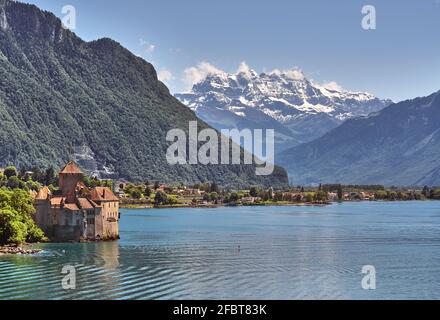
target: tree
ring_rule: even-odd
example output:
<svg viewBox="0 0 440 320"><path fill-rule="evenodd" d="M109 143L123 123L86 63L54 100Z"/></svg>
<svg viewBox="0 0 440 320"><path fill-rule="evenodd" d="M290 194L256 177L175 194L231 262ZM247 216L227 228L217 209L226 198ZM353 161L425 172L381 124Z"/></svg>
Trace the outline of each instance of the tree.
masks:
<svg viewBox="0 0 440 320"><path fill-rule="evenodd" d="M168 197L165 192L161 191L158 191L155 195L154 203L155 205L159 205L168 204Z"/></svg>
<svg viewBox="0 0 440 320"><path fill-rule="evenodd" d="M251 195L249 196L256 197L258 196L258 189L255 187L251 187L250 190L249 194Z"/></svg>
<svg viewBox="0 0 440 320"><path fill-rule="evenodd" d="M210 193L205 193L203 197L203 200L208 201L209 201L213 202L218 200L219 198L218 193L214 192Z"/></svg>
<svg viewBox="0 0 440 320"><path fill-rule="evenodd" d="M4 174L8 179L13 176L17 176L17 169L13 166L9 166L5 168L4 173Z"/></svg>
<svg viewBox="0 0 440 320"><path fill-rule="evenodd" d="M130 195L133 199L140 199L142 197L142 193L141 192L138 188L135 188L131 190Z"/></svg>
<svg viewBox="0 0 440 320"><path fill-rule="evenodd" d="M315 200L318 201L327 201L328 199L328 193L324 191L320 190L315 194Z"/></svg>
<svg viewBox="0 0 440 320"><path fill-rule="evenodd" d="M46 169L44 177L44 185L48 186L48 185L52 184L56 184L56 180L55 171L53 167L52 166L47 169Z"/></svg>
<svg viewBox="0 0 440 320"><path fill-rule="evenodd" d="M387 198L387 192L382 190L377 190L375 193L375 199L379 200L383 200Z"/></svg>
<svg viewBox="0 0 440 320"><path fill-rule="evenodd" d="M7 187L11 189L19 188L21 185L22 181L15 175L9 177L7 183Z"/></svg>
<svg viewBox="0 0 440 320"><path fill-rule="evenodd" d="M310 203L314 201L314 193L310 192L306 192L308 193L305 193L306 202L309 202Z"/></svg>
<svg viewBox="0 0 440 320"><path fill-rule="evenodd" d="M150 197L152 192L152 191L148 185L147 185L144 191L144 195L147 197Z"/></svg>
<svg viewBox="0 0 440 320"><path fill-rule="evenodd" d="M26 176L26 170L23 166L20 170L19 175L18 175L21 180L25 180Z"/></svg>
<svg viewBox="0 0 440 320"><path fill-rule="evenodd" d="M343 190L341 185L339 185L337 191L338 200L341 201L343 201Z"/></svg>
<svg viewBox="0 0 440 320"><path fill-rule="evenodd" d="M15 245L23 244L26 240L26 235L27 231L26 227L23 222L22 223L18 217L18 214L15 210L7 209L2 209L0 212L0 245L10 244Z"/></svg>
<svg viewBox="0 0 440 320"><path fill-rule="evenodd" d="M18 189L12 190L1 188L0 191L0 245L11 244L18 245L25 242L33 242L47 240L43 232L35 223L33 217L35 210L33 204L33 200L28 191Z"/></svg>
<svg viewBox="0 0 440 320"><path fill-rule="evenodd" d="M237 202L239 199L239 197L237 193L235 192L234 192L230 194L229 198L229 202Z"/></svg>
<svg viewBox="0 0 440 320"><path fill-rule="evenodd" d="M430 196L430 190L428 186L424 186L422 193L426 198L429 198Z"/></svg>
<svg viewBox="0 0 440 320"><path fill-rule="evenodd" d="M433 190L435 189L432 190L431 194L431 198L435 200L440 200L440 188L436 188L438 189Z"/></svg>
<svg viewBox="0 0 440 320"><path fill-rule="evenodd" d="M32 180L40 183L44 183L44 175L38 167L34 166L31 171L33 172L32 176Z"/></svg>
<svg viewBox="0 0 440 320"><path fill-rule="evenodd" d="M25 182L26 186L29 190L36 191L36 192L40 190L41 189L41 185L37 182L36 182L31 179Z"/></svg>
<svg viewBox="0 0 440 320"><path fill-rule="evenodd" d="M219 192L219 188L217 184L215 183L217 182L213 182L210 186L210 192L220 193Z"/></svg>
<svg viewBox="0 0 440 320"><path fill-rule="evenodd" d="M261 198L262 196L262 200L264 201L266 201L270 200L269 193L270 192L263 192Z"/></svg>
<svg viewBox="0 0 440 320"><path fill-rule="evenodd" d="M154 185L154 189L156 190L159 189L160 185L159 181L155 181Z"/></svg>
<svg viewBox="0 0 440 320"><path fill-rule="evenodd" d="M0 188L4 186L6 186L7 180L6 176L4 174L0 173Z"/></svg>
<svg viewBox="0 0 440 320"><path fill-rule="evenodd" d="M276 192L274 196L274 201L279 202L277 201L282 201L283 199L283 193L279 192Z"/></svg>

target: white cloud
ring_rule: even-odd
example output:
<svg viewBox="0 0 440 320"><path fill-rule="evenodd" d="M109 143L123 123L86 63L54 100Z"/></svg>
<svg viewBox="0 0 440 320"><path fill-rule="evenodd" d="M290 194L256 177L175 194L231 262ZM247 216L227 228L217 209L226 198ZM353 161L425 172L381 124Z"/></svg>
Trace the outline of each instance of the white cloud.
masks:
<svg viewBox="0 0 440 320"><path fill-rule="evenodd" d="M175 78L170 70L163 69L158 72L158 79L163 82L167 85L169 85L169 82L175 79Z"/></svg>
<svg viewBox="0 0 440 320"><path fill-rule="evenodd" d="M305 77L303 72L301 70L295 69L291 69L293 70L289 70L285 71L286 76L291 79L296 80L304 80Z"/></svg>
<svg viewBox="0 0 440 320"><path fill-rule="evenodd" d="M268 73L270 74L283 75L292 80L303 80L305 79L305 75L304 74L301 70L297 68L292 68L294 69L284 70L275 69Z"/></svg>
<svg viewBox="0 0 440 320"><path fill-rule="evenodd" d="M186 86L189 91L195 83L196 84L204 80L207 76L211 75L220 74L224 74L224 71L219 69L209 62L203 61L196 66L187 68L184 71L184 76L182 80Z"/></svg>
<svg viewBox="0 0 440 320"><path fill-rule="evenodd" d="M329 82L318 85L324 88L329 90L341 92L344 91L343 87L336 82L334 81Z"/></svg>
<svg viewBox="0 0 440 320"><path fill-rule="evenodd" d="M244 73L248 74L250 72L250 68L246 63L246 62L242 61L244 62L241 62L237 71L237 73Z"/></svg>
<svg viewBox="0 0 440 320"><path fill-rule="evenodd" d="M144 48L147 53L151 55L154 51L156 47L154 44L152 44L145 40L141 38L139 41L140 46Z"/></svg>
<svg viewBox="0 0 440 320"><path fill-rule="evenodd" d="M218 68L212 64L206 61L202 61L196 66L186 68L183 73L184 73L182 80L185 86L185 91L190 91L194 85L201 82L206 79L207 76L211 75L226 74L226 72ZM267 73L270 74L282 75L285 77L292 80L296 80L300 81L306 79L303 71L295 67L296 68L282 70L280 69L275 69ZM249 75L251 74L252 70L244 60L240 64L235 74L243 73ZM327 84L331 87L336 88L335 82Z"/></svg>
<svg viewBox="0 0 440 320"><path fill-rule="evenodd" d="M146 49L147 53L151 54L153 53L155 49L155 45L151 44L148 44L146 47Z"/></svg>
<svg viewBox="0 0 440 320"><path fill-rule="evenodd" d="M140 38L139 41L140 46L143 46L148 43L142 38Z"/></svg>

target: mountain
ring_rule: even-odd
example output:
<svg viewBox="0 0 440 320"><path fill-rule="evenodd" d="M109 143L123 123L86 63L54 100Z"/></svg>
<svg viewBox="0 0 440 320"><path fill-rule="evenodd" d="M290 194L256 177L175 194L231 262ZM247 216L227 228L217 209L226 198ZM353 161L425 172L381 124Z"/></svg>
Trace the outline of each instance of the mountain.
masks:
<svg viewBox="0 0 440 320"><path fill-rule="evenodd" d="M315 141L298 146L288 150L279 155L276 160L280 164L286 166L292 180L296 184L330 183L363 184L378 184L407 186L440 185L440 91L429 96L393 104L379 112L367 116L349 120L340 126Z"/></svg>
<svg viewBox="0 0 440 320"><path fill-rule="evenodd" d="M275 129L277 146L278 151L301 143L310 141L321 136L339 125L347 119L377 111L391 104L391 100L381 100L367 93L356 93L348 92L336 87L332 89L315 84L307 79L301 71L296 70L284 71L276 71L258 74L243 64L237 73L233 74L218 72L209 75L202 81L194 85L190 92L174 95L181 101L194 111L202 119L212 126L218 129L228 128Z"/></svg>
<svg viewBox="0 0 440 320"><path fill-rule="evenodd" d="M59 167L72 157L78 158L93 171L103 172L133 181L158 180L165 182L193 183L207 181L216 181L219 185L242 186L251 184L274 185L284 185L287 180L286 171L277 167L273 175L265 177L255 175L255 165L182 165L170 166L166 160L166 151L170 144L165 138L169 129L180 128L187 132L189 121L197 120L196 115L171 95L165 85L158 80L154 67L141 58L137 57L113 40L106 38L86 43L70 31L63 28L60 20L50 13L40 10L35 6L8 0L0 0L0 166L11 164L27 168L34 166L47 167L51 165ZM203 121L199 121L200 129L209 127Z"/></svg>

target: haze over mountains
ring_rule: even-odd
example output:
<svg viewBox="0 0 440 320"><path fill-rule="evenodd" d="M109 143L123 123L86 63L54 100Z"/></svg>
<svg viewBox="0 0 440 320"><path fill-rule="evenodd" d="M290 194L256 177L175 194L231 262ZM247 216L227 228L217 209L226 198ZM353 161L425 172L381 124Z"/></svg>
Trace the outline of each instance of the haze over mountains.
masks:
<svg viewBox="0 0 440 320"><path fill-rule="evenodd" d="M331 87L316 84L306 78L300 70L276 71L259 74L243 63L236 73L217 72L209 75L202 81L194 85L190 92L174 95L192 110L202 119L212 126L218 129L228 128L275 129L276 133L277 151L310 141L321 136L339 125L347 119L368 114L382 109L392 103L390 100L382 100L367 93L346 91L336 86Z"/></svg>
<svg viewBox="0 0 440 320"><path fill-rule="evenodd" d="M256 184L267 185L286 185L287 177L284 169L276 168L272 176L255 176L255 165L185 165L169 166L166 160L166 151L169 145L166 141L166 134L170 129L179 128L187 132L189 121L197 120L196 115L171 95L165 85L158 80L156 72L152 65L128 51L115 41L106 38L87 43L62 27L61 22L52 13L41 11L35 6L7 0L0 1L0 166L13 164L21 168L29 168L34 165L45 167L51 166L60 167L73 155L91 166L91 170L111 173L131 181L159 180L163 182L191 183L211 181L234 187ZM201 129L209 126L199 121Z"/></svg>
<svg viewBox="0 0 440 320"><path fill-rule="evenodd" d="M353 184L378 184L407 186L440 185L440 91L426 97L400 102L368 116L349 120L317 140L293 148L284 152L277 157L278 164L285 166L289 173L289 178L296 184L338 183Z"/></svg>

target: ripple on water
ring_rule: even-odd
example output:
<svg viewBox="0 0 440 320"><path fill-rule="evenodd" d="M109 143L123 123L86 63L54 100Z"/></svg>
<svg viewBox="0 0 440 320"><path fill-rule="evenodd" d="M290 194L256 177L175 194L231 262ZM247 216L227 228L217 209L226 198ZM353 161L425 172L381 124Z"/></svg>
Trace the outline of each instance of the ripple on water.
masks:
<svg viewBox="0 0 440 320"><path fill-rule="evenodd" d="M313 208L268 207L260 208L223 208L209 211L186 209L176 211L168 210L137 211L132 214L122 215L121 226L122 241L110 243L82 244L51 244L41 245L46 251L36 256L0 256L0 299L319 299L438 298L440 291L440 223L434 213L440 211L438 202L408 204L402 203L389 204L371 203L364 207L358 204L345 204L336 206ZM367 264L375 265L378 277L378 290L368 292L361 289L361 267ZM77 289L70 291L63 290L61 269L66 263L76 267Z"/></svg>

